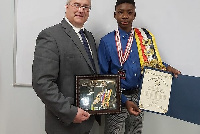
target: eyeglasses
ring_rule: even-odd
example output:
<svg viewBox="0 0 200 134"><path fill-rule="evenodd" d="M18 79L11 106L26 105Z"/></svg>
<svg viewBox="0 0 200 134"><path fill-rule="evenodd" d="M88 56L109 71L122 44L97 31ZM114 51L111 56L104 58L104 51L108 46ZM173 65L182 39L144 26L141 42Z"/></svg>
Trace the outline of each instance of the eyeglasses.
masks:
<svg viewBox="0 0 200 134"><path fill-rule="evenodd" d="M67 4L70 5L78 10L81 8L85 11L89 12L88 11L92 8L89 6L85 6L87 5L81 6L81 4L77 3L73 3L75 4Z"/></svg>

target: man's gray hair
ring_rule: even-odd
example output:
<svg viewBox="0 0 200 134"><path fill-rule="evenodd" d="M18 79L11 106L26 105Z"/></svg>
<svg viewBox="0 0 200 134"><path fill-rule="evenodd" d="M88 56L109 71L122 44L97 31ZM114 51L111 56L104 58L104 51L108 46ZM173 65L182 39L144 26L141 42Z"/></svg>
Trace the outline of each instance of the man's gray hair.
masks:
<svg viewBox="0 0 200 134"><path fill-rule="evenodd" d="M72 0L67 0L66 5L70 3L71 1ZM90 0L89 0L90 2L92 1Z"/></svg>
<svg viewBox="0 0 200 134"><path fill-rule="evenodd" d="M67 0L66 5L70 3L71 1L72 0Z"/></svg>

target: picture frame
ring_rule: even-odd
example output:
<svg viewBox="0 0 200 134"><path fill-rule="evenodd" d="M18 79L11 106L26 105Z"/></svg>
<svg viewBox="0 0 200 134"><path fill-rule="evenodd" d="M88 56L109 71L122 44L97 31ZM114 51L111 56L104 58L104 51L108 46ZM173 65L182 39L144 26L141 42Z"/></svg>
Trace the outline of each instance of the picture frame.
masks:
<svg viewBox="0 0 200 134"><path fill-rule="evenodd" d="M121 94L120 83L120 79L119 75L86 75L82 76L76 76L76 106L81 108L86 111L87 111L91 114L106 114L117 113L121 112Z"/></svg>

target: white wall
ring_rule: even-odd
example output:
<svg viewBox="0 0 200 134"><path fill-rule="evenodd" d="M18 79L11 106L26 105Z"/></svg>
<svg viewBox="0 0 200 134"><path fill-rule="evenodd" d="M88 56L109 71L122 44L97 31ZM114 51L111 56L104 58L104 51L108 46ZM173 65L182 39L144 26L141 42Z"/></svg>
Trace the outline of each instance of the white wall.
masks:
<svg viewBox="0 0 200 134"><path fill-rule="evenodd" d="M0 134L45 134L44 129L44 106L35 94L32 88L18 87L12 87L13 81L13 50L14 40L13 36L14 32L14 0L0 0L0 61ZM200 134L200 126L195 125L185 122L180 121L172 118L154 114L149 113L145 113L145 116L143 134ZM166 59L171 60L167 55L165 55ZM97 131L103 131L96 127L95 127ZM190 54L194 52L189 51ZM159 34L157 34L158 39Z"/></svg>
<svg viewBox="0 0 200 134"><path fill-rule="evenodd" d="M36 96L32 88L24 88L20 87L16 88L12 86L13 80L13 48L14 42L13 38L14 18L14 0L0 0L0 36L1 34L0 41L0 134L45 134L44 129L44 106L41 102Z"/></svg>

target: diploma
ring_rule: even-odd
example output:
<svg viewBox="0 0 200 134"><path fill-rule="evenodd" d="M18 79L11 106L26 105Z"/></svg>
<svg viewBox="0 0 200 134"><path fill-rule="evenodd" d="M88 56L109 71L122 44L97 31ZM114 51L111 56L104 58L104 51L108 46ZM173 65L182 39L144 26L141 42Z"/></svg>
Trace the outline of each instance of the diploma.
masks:
<svg viewBox="0 0 200 134"><path fill-rule="evenodd" d="M142 84L140 98L139 103L139 107L142 109L159 113L164 114L168 111L168 108L170 96L172 81L172 75L166 72L149 68L145 68L144 71L143 81Z"/></svg>

